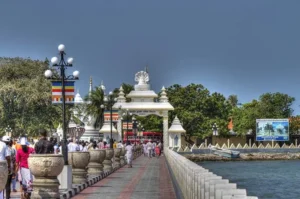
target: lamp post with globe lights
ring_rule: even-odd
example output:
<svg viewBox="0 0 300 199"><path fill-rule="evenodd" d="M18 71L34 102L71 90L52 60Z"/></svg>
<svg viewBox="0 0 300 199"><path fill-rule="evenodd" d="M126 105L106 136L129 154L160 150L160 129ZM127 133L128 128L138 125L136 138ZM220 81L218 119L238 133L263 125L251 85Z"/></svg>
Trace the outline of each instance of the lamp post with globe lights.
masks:
<svg viewBox="0 0 300 199"><path fill-rule="evenodd" d="M104 98L104 102L106 107L109 108L110 112L110 148L113 149L113 144L112 129L113 124L112 121L112 108L114 104L117 100L116 98L112 98L115 96L113 96L113 92L111 91L110 91L108 96L105 96Z"/></svg>
<svg viewBox="0 0 300 199"><path fill-rule="evenodd" d="M216 123L215 123L212 125L213 135L218 136L218 127Z"/></svg>
<svg viewBox="0 0 300 199"><path fill-rule="evenodd" d="M125 109L127 110L123 113L124 118L125 116L126 118L127 125L126 132L127 130L126 135L126 140L128 143L128 136L129 122L129 117L132 116L132 113L129 112L129 109Z"/></svg>
<svg viewBox="0 0 300 199"><path fill-rule="evenodd" d="M66 126L66 117L65 88L65 81L68 80L78 80L79 78L79 71L75 71L74 70L73 75L66 76L65 71L68 67L72 67L73 59L71 57L66 60L65 59L65 54L66 56L65 50L65 46L61 43L58 47L60 57L52 57L51 59L52 67L57 69L60 70L60 75L56 76L53 76L53 74L52 70L49 70L49 69L45 71L45 77L49 79L55 80L59 80L61 81L61 85L62 105L62 121L63 119L62 126L63 139L62 148L62 152L64 159L65 166L66 165L68 165L68 154L67 147Z"/></svg>

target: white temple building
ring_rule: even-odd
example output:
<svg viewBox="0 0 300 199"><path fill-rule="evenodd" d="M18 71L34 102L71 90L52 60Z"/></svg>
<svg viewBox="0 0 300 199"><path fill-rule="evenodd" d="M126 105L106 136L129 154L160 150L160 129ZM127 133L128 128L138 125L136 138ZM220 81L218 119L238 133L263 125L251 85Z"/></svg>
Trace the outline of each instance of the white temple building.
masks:
<svg viewBox="0 0 300 199"><path fill-rule="evenodd" d="M113 107L115 110L119 110L119 115L122 115L123 110L129 110L133 115L144 116L151 115L151 114L163 117L163 127L164 147L168 147L168 111L174 110L174 107L168 102L168 98L165 91L165 87L162 87L161 94L159 100L155 100L159 97L151 88L149 82L150 78L148 72L144 71L141 71L135 74L135 81L138 83L134 86L134 90L132 91L125 97L122 86L120 89L119 95L116 102ZM117 129L118 131L118 141L121 137L122 130L121 127L121 117L119 117ZM126 98L130 98L131 100L130 102L126 102Z"/></svg>
<svg viewBox="0 0 300 199"><path fill-rule="evenodd" d="M168 102L168 98L164 87L162 87L160 97L152 90L148 80L150 80L148 72L144 71L141 71L135 74L135 81L138 83L134 85L134 89L125 97L124 91L122 87L120 87L118 96L117 101L113 106L113 110L117 111L119 115L117 119L117 130L113 125L112 131L113 139L117 140L121 140L122 136L122 123L120 115L127 110L134 115L141 116L155 115L159 116L163 118L163 131L164 147L168 147L169 143L174 147L173 135L177 134L173 132L168 126L168 111L174 110L174 107ZM100 133L103 133L103 140L109 142L111 130L110 129L110 119L105 117L104 125L99 129L95 129L94 126L95 119L90 116L77 116L84 124L85 131L80 139L88 141L92 138L96 140L100 139ZM84 102L78 91L74 99L75 103L75 106L85 103L90 103L88 102ZM89 93L93 92L92 91L92 79L90 79ZM70 122L69 128L73 127L76 125L74 122ZM181 137L178 132L179 144L181 141ZM105 89L102 83L101 87L104 91ZM125 98L129 98L130 100L128 103ZM75 108L74 112L75 116L77 114ZM58 129L58 135L60 130L62 129ZM169 132L171 133L169 138Z"/></svg>

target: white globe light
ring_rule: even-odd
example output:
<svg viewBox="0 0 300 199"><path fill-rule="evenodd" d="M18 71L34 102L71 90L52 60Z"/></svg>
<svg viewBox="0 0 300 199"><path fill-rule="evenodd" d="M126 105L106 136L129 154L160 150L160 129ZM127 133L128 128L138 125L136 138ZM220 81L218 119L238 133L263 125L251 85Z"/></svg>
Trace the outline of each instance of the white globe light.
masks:
<svg viewBox="0 0 300 199"><path fill-rule="evenodd" d="M51 60L52 65L53 64L57 64L58 62L58 58L56 57L52 57Z"/></svg>
<svg viewBox="0 0 300 199"><path fill-rule="evenodd" d="M46 70L44 74L46 76L44 77L50 78L52 75L52 71L50 70Z"/></svg>
<svg viewBox="0 0 300 199"><path fill-rule="evenodd" d="M103 109L104 107L103 103L100 107Z"/></svg>
<svg viewBox="0 0 300 199"><path fill-rule="evenodd" d="M111 91L110 90L109 95L113 95L113 92Z"/></svg>
<svg viewBox="0 0 300 199"><path fill-rule="evenodd" d="M70 64L74 63L73 62L73 58L71 57L67 59L67 63Z"/></svg>
<svg viewBox="0 0 300 199"><path fill-rule="evenodd" d="M58 50L61 52L65 51L65 46L62 44L61 43L58 47Z"/></svg>
<svg viewBox="0 0 300 199"><path fill-rule="evenodd" d="M79 77L79 71L74 71L73 74L74 77L77 78Z"/></svg>

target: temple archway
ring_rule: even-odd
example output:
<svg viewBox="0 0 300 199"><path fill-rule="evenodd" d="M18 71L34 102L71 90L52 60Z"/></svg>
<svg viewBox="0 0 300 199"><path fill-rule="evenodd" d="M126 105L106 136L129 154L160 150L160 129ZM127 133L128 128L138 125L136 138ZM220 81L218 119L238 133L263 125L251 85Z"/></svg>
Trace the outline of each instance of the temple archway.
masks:
<svg viewBox="0 0 300 199"><path fill-rule="evenodd" d="M141 71L135 74L135 81L138 83L134 85L134 90L132 91L125 97L124 91L122 87L120 87L119 94L117 101L114 105L112 109L119 110L119 115L121 115L123 111L128 110L134 115L140 116L155 115L163 118L163 137L164 147L169 147L168 125L168 111L174 110L174 107L168 102L168 98L164 87L162 87L160 97L151 89L149 84L150 78L148 72L144 71ZM119 117L118 122L117 131L118 129L118 139L120 140L122 136L122 124L121 117ZM131 98L130 102L126 102L126 98Z"/></svg>

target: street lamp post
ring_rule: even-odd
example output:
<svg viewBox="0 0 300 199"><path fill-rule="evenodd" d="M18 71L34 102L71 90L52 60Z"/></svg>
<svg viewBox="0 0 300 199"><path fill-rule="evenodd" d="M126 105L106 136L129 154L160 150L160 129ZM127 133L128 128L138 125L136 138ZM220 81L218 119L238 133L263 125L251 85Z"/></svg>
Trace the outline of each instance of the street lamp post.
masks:
<svg viewBox="0 0 300 199"><path fill-rule="evenodd" d="M218 127L216 123L215 123L212 125L213 135L218 136Z"/></svg>
<svg viewBox="0 0 300 199"><path fill-rule="evenodd" d="M112 130L112 108L114 104L117 100L118 99L113 98L113 92L109 92L109 95L104 97L104 102L106 103L106 107L108 107L110 111L110 148L113 149L113 145Z"/></svg>
<svg viewBox="0 0 300 199"><path fill-rule="evenodd" d="M137 131L136 133L138 126L137 128L138 123L139 122L137 122L135 117L133 117L132 119L133 121L133 125L132 123L133 127L132 128L134 133L135 139L135 145L136 143L136 137Z"/></svg>
<svg viewBox="0 0 300 199"><path fill-rule="evenodd" d="M127 131L126 140L128 143L128 136L129 122L129 118L132 114L132 112L131 114L127 108L126 110L123 114L124 118L126 115L127 126L126 133Z"/></svg>
<svg viewBox="0 0 300 199"><path fill-rule="evenodd" d="M78 80L79 75L79 71L74 71L73 74L74 75L66 76L65 71L68 67L72 67L73 59L73 58L69 57L66 62L65 57L66 54L65 51L65 46L61 43L58 47L60 57L60 61L57 57L53 57L52 56L51 61L53 67L57 67L60 71L60 75L58 77L56 76L52 77L53 75L52 71L48 69L48 70L45 71L45 74L46 78L54 80L61 80L61 85L62 105L62 121L63 119L62 126L63 135L62 152L63 156L65 165L68 165L68 158L66 130L66 117L65 88L65 81L68 80Z"/></svg>
<svg viewBox="0 0 300 199"><path fill-rule="evenodd" d="M12 137L12 133L11 135L12 130L10 126L8 125L6 129L5 128L6 135Z"/></svg>

